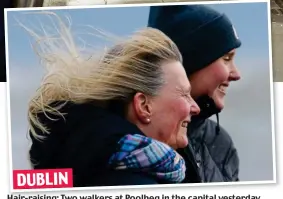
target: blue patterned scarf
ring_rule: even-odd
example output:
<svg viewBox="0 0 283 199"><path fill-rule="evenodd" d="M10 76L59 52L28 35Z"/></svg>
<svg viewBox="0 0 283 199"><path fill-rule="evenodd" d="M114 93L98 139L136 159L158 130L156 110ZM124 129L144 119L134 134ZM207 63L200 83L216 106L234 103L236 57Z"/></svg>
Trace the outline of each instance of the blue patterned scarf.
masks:
<svg viewBox="0 0 283 199"><path fill-rule="evenodd" d="M132 135L129 134L123 137L118 143L118 147L117 151L111 157L109 161L109 167L119 170L128 169L134 171L139 171L144 172L157 178L160 180L163 180L175 183L181 182L185 177L185 163L183 158L173 149L167 145L151 138L136 134Z"/></svg>

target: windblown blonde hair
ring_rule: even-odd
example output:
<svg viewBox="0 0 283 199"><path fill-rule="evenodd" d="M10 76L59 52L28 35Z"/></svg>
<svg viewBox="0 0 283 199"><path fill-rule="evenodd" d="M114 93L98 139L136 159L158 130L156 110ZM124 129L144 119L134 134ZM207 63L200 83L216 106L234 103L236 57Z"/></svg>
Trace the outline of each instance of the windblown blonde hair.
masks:
<svg viewBox="0 0 283 199"><path fill-rule="evenodd" d="M35 43L36 51L45 67L46 72L40 86L31 100L28 108L29 128L33 136L40 138L35 129L36 128L45 133L50 133L48 128L38 119L38 114L41 113L45 114L47 118L52 119L49 115L64 115L59 110L65 105L56 106L51 104L57 102L71 102L77 104L91 102L98 104L107 102L112 100L129 101L136 92L141 92L147 95L153 96L157 95L159 90L165 83L162 70L162 62L178 61L182 62L182 57L176 45L164 34L158 30L150 28L145 28L124 39L118 39L115 44L109 50L103 51L99 54L92 52L87 57L85 51L80 51L69 28L55 13L44 13L55 17L59 25L59 36L50 35L43 31L46 34L40 35L25 26L25 28L35 39Z"/></svg>

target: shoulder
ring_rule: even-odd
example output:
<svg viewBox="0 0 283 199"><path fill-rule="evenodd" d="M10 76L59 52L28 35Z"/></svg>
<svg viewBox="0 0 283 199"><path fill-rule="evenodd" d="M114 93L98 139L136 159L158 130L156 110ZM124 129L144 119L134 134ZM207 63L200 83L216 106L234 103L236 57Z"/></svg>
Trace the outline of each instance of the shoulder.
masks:
<svg viewBox="0 0 283 199"><path fill-rule="evenodd" d="M235 147L232 138L228 132L221 125L218 132L216 128L217 127L217 123L211 119L207 119L201 126L199 131L199 135L196 140L196 144L200 145L199 149L202 151L195 151L203 156L203 160L206 167L211 169L204 169L207 171L215 170L217 167L225 179L231 181L238 181L239 159L237 150ZM207 173L208 177L211 173ZM210 178L214 180L216 179Z"/></svg>
<svg viewBox="0 0 283 199"><path fill-rule="evenodd" d="M231 136L226 129L219 125L219 130L218 132L216 131L217 123L214 121L210 119L207 119L205 123L205 133L204 137L206 144L210 145L215 144L212 142L216 142L219 144L224 145L228 147L231 145L235 145L233 143L233 141Z"/></svg>
<svg viewBox="0 0 283 199"><path fill-rule="evenodd" d="M207 119L206 124L203 141L204 141L204 143L208 149L210 154L217 163L227 164L223 162L228 162L231 158L237 162L238 162L238 153L233 140L231 136L221 125L217 134L216 129L217 123L209 119Z"/></svg>
<svg viewBox="0 0 283 199"><path fill-rule="evenodd" d="M219 132L217 133L215 129L217 125L217 123L213 121L208 119L207 122L207 129L204 138L205 145L206 145L209 151L211 156L218 165L227 165L225 166L231 165L229 166L234 165L235 169L239 164L239 160L238 153L231 136L230 135L224 128L220 126Z"/></svg>
<svg viewBox="0 0 283 199"><path fill-rule="evenodd" d="M40 167L56 167L62 164L66 165L75 169L79 168L83 172L85 170L80 168L89 167L89 160L93 164L93 168L104 167L109 158L116 150L116 146L119 140L124 136L128 134L139 133L139 129L124 119L114 115L102 109L89 104L81 104L77 105L67 104L59 111L63 114L66 113L64 117L51 115L52 120L42 113L38 116L42 122L48 129L51 133L47 134L43 134L39 129L36 129L38 135L44 136L44 140L37 140L34 135L30 132L29 133L32 143L30 147L29 154L33 164L37 164Z"/></svg>

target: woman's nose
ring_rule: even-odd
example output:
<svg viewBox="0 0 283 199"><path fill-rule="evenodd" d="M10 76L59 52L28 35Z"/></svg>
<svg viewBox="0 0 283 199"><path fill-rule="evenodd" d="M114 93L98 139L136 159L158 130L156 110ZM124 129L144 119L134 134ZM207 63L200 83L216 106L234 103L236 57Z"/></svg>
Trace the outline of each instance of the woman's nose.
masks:
<svg viewBox="0 0 283 199"><path fill-rule="evenodd" d="M191 107L191 113L190 111L191 115L198 115L200 113L200 109L196 102L193 100Z"/></svg>
<svg viewBox="0 0 283 199"><path fill-rule="evenodd" d="M236 66L233 66L233 68L229 76L229 81L236 81L240 80L241 76L239 71Z"/></svg>

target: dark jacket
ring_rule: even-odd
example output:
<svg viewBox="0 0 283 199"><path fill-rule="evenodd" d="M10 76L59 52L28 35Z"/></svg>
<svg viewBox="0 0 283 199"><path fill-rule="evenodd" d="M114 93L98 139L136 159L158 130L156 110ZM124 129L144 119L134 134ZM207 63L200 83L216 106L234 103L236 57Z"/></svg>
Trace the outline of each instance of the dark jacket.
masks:
<svg viewBox="0 0 283 199"><path fill-rule="evenodd" d="M116 171L107 169L107 161L115 149L115 145L122 136L129 133L137 132L141 133L136 127L115 114L110 113L91 105L68 105L61 112L68 112L66 119L66 123L62 120L52 122L42 115L38 116L52 131L43 142L36 141L31 134L32 144L30 151L30 156L35 169L58 168L74 168L74 186L97 186L130 185L159 184L167 182L159 182L151 177L143 173L132 173L128 171ZM223 128L217 129L218 125L214 122L203 117L194 117L188 131L190 142L187 148L178 151L186 161L186 177L183 183L211 182L238 181L238 168L239 162L237 152L229 135Z"/></svg>
<svg viewBox="0 0 283 199"><path fill-rule="evenodd" d="M158 184L158 181L145 173L132 173L126 170L122 171L118 171L108 168L108 162L111 155L115 152L118 141L126 134L142 134L138 128L123 118L90 104L85 104L79 105L69 104L60 111L68 113L63 121L62 117L57 121L52 121L46 118L43 114L38 116L48 127L52 133L48 134L45 140L41 141L36 140L30 133L32 144L30 150L30 157L34 165L34 169L73 168L73 183L75 187L96 186L127 185ZM37 130L40 135L42 134Z"/></svg>
<svg viewBox="0 0 283 199"><path fill-rule="evenodd" d="M218 115L219 111L212 100L207 97L204 97L200 100L196 100L201 109L201 113L197 116L193 117L188 129L189 145L184 149L177 150L184 158L186 162L187 171L185 180L182 182L186 183L213 182L220 182L239 181L238 172L239 174L239 159L237 151L231 138L224 128L223 128L217 123L209 119L210 116L216 114L218 123Z"/></svg>

